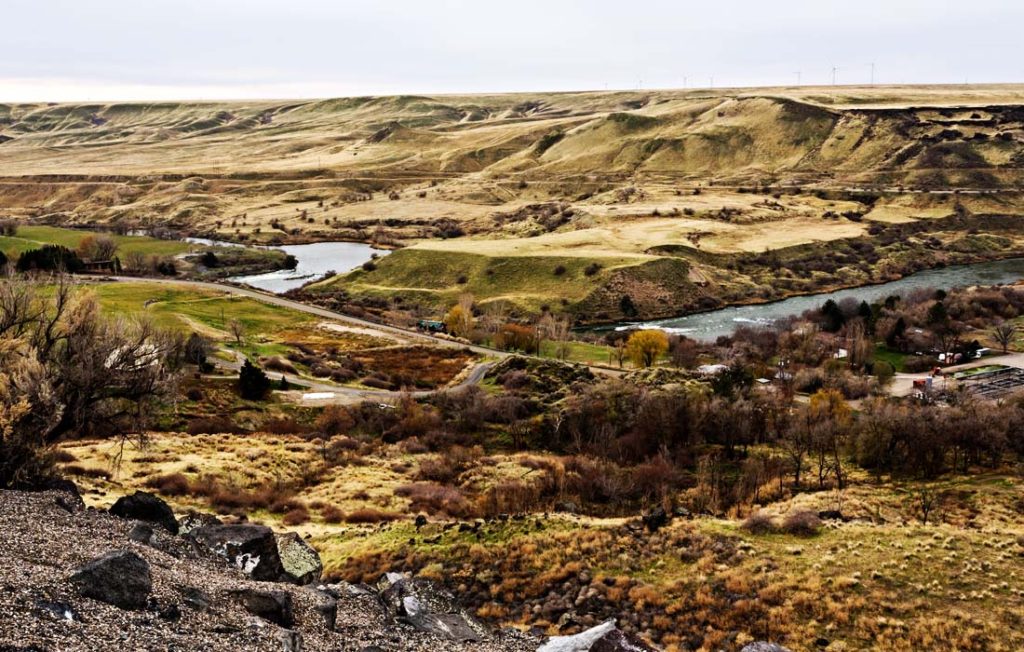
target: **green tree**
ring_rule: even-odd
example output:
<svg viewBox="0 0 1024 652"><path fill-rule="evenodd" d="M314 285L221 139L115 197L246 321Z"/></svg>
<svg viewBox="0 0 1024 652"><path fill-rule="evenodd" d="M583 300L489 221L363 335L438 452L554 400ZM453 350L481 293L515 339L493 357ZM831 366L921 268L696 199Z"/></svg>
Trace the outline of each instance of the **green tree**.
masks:
<svg viewBox="0 0 1024 652"><path fill-rule="evenodd" d="M271 382L267 375L257 366L247 359L240 370L239 379L239 390L242 398L249 400L263 400L267 395L271 387Z"/></svg>

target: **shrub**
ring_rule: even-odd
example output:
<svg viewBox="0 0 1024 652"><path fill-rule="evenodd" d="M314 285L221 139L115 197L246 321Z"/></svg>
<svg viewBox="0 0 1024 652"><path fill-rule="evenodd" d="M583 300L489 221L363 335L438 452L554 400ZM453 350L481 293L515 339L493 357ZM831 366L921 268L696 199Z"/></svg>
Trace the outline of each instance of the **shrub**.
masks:
<svg viewBox="0 0 1024 652"><path fill-rule="evenodd" d="M813 536L818 534L822 524L821 520L814 512L807 510L798 510L787 515L782 524L781 530L788 534L799 536Z"/></svg>
<svg viewBox="0 0 1024 652"><path fill-rule="evenodd" d="M363 508L352 511L343 519L350 524L366 524L388 522L397 520L401 517L396 514L370 508Z"/></svg>
<svg viewBox="0 0 1024 652"><path fill-rule="evenodd" d="M453 517L473 517L475 513L465 496L459 489L445 486L430 482L419 482L398 487L395 491L395 495L410 499L409 512L425 512L432 515L437 514L443 514Z"/></svg>
<svg viewBox="0 0 1024 652"><path fill-rule="evenodd" d="M319 511L324 522L331 524L336 524L340 523L344 520L345 515L341 509L333 505L324 505Z"/></svg>
<svg viewBox="0 0 1024 652"><path fill-rule="evenodd" d="M232 419L226 416L213 416L209 417L202 417L190 420L187 426L187 432L192 435L207 434L225 434L223 433L237 434L243 432L234 422Z"/></svg>
<svg viewBox="0 0 1024 652"><path fill-rule="evenodd" d="M148 479L145 484L150 488L165 496L177 496L188 495L190 488L189 480L182 473L172 473L153 477Z"/></svg>
<svg viewBox="0 0 1024 652"><path fill-rule="evenodd" d="M309 513L305 507L297 507L287 512L282 519L284 525L292 526L304 524L309 521L310 517Z"/></svg>
<svg viewBox="0 0 1024 652"><path fill-rule="evenodd" d="M768 514L759 511L749 516L742 524L742 528L751 534L758 535L768 534L774 531L775 527L774 521Z"/></svg>
<svg viewBox="0 0 1024 652"><path fill-rule="evenodd" d="M553 272L555 276L560 276L565 274L567 270L564 265L559 264L554 268Z"/></svg>
<svg viewBox="0 0 1024 652"><path fill-rule="evenodd" d="M584 270L584 276L590 277L595 275L602 269L602 265L600 263L594 262L588 265Z"/></svg>
<svg viewBox="0 0 1024 652"><path fill-rule="evenodd" d="M349 409L343 406L337 405L331 405L324 408L315 423L317 430L328 437L333 437L347 433L354 427L355 421Z"/></svg>

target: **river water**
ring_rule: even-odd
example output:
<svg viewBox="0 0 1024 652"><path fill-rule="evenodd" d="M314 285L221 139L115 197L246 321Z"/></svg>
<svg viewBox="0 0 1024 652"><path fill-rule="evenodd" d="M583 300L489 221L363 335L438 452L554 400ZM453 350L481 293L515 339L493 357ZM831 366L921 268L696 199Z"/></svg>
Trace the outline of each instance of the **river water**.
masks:
<svg viewBox="0 0 1024 652"><path fill-rule="evenodd" d="M991 285L1011 283L1024 279L1024 257L1004 260L926 270L889 283L817 294L794 297L771 303L730 307L708 312L661 320L618 324L612 327L620 330L640 327L655 328L701 340L712 341L720 336L732 334L740 325L770 325L776 320L819 307L828 299L839 301L848 298L873 302L895 294L901 294L920 288L950 289L979 285Z"/></svg>
<svg viewBox="0 0 1024 652"><path fill-rule="evenodd" d="M280 270L254 275L233 277L229 280L274 293L282 293L299 287L312 280L323 277L331 272L343 273L355 269L371 259L373 255L382 256L388 254L389 250L377 249L365 244L349 242L322 242L313 244L286 245L272 248L281 250L295 257L298 263L294 270ZM186 241L207 246L251 246L198 238L187 238Z"/></svg>

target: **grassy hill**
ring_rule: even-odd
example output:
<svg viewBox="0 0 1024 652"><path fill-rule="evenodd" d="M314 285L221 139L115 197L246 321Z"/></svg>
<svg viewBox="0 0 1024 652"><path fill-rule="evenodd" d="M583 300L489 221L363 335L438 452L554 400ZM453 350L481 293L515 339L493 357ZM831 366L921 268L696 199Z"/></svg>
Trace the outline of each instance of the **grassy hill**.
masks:
<svg viewBox="0 0 1024 652"><path fill-rule="evenodd" d="M582 311L595 287L625 267L649 265L651 257L673 251L688 278L725 282L710 293L721 302L764 283L735 274L737 259L809 246L828 256L845 241L877 237L876 227L930 221L934 230L956 215L1020 215L1024 154L1024 86L996 86L834 87L347 98L321 101L204 103L0 105L0 216L60 224L125 223L135 226L170 226L193 233L270 243L352 239L410 248L372 273L349 275L334 282L356 295L399 295L439 303L468 290L487 298L511 298L529 309L568 301ZM689 309L694 292L671 277L640 293L656 299L646 316ZM569 274L553 283L544 270L585 268L596 261L604 270L592 278ZM530 266L530 274L496 275L495 267ZM432 269L438 256L429 252L445 252L451 274ZM934 237L952 243L968 234L946 229ZM464 275L468 282L435 287L439 279ZM998 255L1019 253L1011 242Z"/></svg>

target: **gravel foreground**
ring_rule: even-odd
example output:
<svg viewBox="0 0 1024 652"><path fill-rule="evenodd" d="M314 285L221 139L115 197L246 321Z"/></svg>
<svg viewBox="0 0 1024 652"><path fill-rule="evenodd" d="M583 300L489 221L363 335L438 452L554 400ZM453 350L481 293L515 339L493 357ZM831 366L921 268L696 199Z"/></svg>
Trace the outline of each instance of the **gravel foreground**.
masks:
<svg viewBox="0 0 1024 652"><path fill-rule="evenodd" d="M352 595L343 590L337 601L337 619L333 630L329 629L321 608L330 598L313 588L249 580L241 571L189 541L158 528L148 546L128 538L136 523L81 506L78 497L64 491L26 492L0 491L0 652L145 651L357 651L374 652L407 651L533 652L544 641L511 631L496 632L488 642L459 644L389 620L375 594ZM132 551L149 562L153 589L146 609L129 611L83 596L69 578L77 568L99 556L118 550ZM290 631L250 614L231 593L240 589L286 591L293 597L295 626Z"/></svg>

